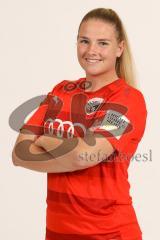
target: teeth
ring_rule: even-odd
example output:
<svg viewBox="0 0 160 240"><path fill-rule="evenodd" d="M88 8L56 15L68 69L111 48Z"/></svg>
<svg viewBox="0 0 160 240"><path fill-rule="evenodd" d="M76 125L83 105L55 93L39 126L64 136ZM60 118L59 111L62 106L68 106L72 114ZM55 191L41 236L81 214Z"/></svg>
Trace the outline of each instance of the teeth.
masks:
<svg viewBox="0 0 160 240"><path fill-rule="evenodd" d="M94 63L99 62L101 60L95 59L86 59L87 62Z"/></svg>

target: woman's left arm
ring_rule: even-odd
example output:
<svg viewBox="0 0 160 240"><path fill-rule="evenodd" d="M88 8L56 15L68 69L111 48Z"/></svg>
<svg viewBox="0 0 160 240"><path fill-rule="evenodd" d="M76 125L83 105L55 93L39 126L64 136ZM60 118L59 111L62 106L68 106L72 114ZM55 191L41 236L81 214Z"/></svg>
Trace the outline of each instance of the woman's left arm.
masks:
<svg viewBox="0 0 160 240"><path fill-rule="evenodd" d="M44 149L49 153L56 158L57 162L58 161L67 168L68 164L73 166L77 168L78 169L72 169L73 171L88 168L96 165L107 158L108 157L114 152L114 149L111 143L102 135L95 133L91 133L91 131L88 135L87 133L84 138L79 137L75 138L67 139L64 138L62 139L55 137L46 136L44 135L40 137L35 141L35 145Z"/></svg>

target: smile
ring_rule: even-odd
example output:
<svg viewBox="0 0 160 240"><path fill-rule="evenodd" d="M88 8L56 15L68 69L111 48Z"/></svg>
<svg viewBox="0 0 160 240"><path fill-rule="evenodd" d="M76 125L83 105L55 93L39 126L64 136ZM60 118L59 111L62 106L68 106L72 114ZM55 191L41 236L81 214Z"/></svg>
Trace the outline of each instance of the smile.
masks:
<svg viewBox="0 0 160 240"><path fill-rule="evenodd" d="M88 62L86 63L91 63L91 64L100 62L101 61L103 60L97 59L90 59L86 58L84 59Z"/></svg>

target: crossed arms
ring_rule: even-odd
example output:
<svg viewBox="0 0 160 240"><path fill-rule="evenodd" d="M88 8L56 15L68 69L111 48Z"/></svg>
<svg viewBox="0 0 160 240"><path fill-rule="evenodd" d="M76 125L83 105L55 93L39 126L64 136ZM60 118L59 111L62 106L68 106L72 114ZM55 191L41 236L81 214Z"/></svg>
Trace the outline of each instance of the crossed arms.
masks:
<svg viewBox="0 0 160 240"><path fill-rule="evenodd" d="M110 143L105 137L92 133L86 134L85 138L77 137L68 139L60 138L53 136L43 135L38 138L35 134L25 129L23 129L19 134L16 141L14 148L12 152L12 161L15 166L23 167L32 170L42 172L55 173L72 172L92 167L100 163L104 158L100 159L98 154L101 150L102 155L108 157L113 153L114 149ZM89 156L89 159L88 159L84 156Z"/></svg>

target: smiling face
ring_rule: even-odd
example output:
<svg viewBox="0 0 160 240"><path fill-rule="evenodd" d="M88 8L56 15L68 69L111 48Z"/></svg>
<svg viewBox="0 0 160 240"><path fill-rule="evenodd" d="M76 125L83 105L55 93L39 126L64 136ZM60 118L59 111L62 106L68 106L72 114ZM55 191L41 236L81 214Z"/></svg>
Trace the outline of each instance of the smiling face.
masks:
<svg viewBox="0 0 160 240"><path fill-rule="evenodd" d="M114 26L101 20L94 19L90 19L84 22L83 22L80 28L77 39L77 52L78 60L81 66L86 72L86 77L89 78L100 77L104 79L108 79L116 77L117 75L115 70L116 58L121 56L124 48L124 42L122 41L119 43L117 42L116 33Z"/></svg>

